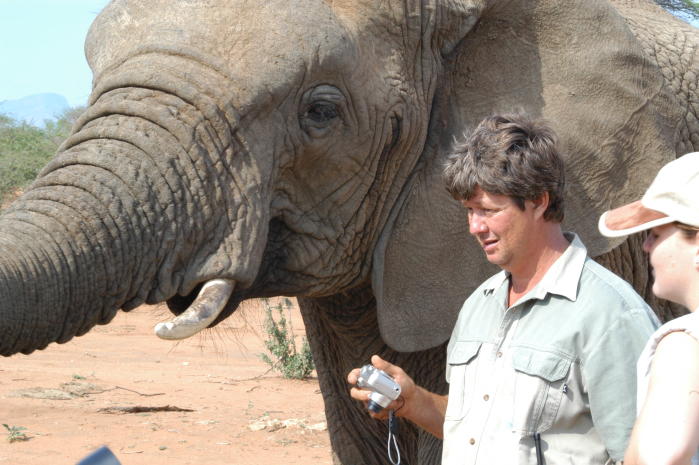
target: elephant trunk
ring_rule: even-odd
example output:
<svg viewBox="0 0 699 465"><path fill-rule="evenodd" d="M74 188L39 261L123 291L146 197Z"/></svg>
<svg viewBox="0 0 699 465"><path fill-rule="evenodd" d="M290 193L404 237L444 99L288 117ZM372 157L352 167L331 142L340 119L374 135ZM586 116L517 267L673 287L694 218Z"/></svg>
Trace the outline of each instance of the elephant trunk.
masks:
<svg viewBox="0 0 699 465"><path fill-rule="evenodd" d="M37 186L24 194L0 219L0 354L27 353L46 347L50 342L66 342L74 336L83 334L96 324L105 324L111 320L119 307L137 304L139 299L134 289L133 271L145 262L140 250L131 250L128 246L144 229L114 214L114 209L123 208L128 198L119 199L122 205L109 205L107 192L127 188L112 182L114 176L95 166L63 169L61 185L52 185L45 179L40 180ZM144 275L145 270L135 274Z"/></svg>
<svg viewBox="0 0 699 465"><path fill-rule="evenodd" d="M268 215L261 198L259 178L240 142L213 104L188 101L161 89L118 87L104 90L76 125L77 131L64 144L55 159L42 172L37 180L0 218L0 355L32 352L54 342L62 343L98 324L107 324L121 307L127 311L143 303L157 303L177 295L187 295L200 284L211 282L191 309L173 323L181 329L162 329L160 336L174 338L192 334L213 322L235 288L243 288L254 281L265 245ZM253 238L241 248L240 236Z"/></svg>

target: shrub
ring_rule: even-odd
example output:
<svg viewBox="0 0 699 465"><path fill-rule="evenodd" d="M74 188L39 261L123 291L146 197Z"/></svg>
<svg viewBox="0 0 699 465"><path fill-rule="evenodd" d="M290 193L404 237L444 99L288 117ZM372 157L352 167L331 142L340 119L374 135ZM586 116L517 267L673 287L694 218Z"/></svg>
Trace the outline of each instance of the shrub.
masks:
<svg viewBox="0 0 699 465"><path fill-rule="evenodd" d="M0 114L0 204L16 191L24 189L34 180L41 169L54 155L58 148L70 133L71 128L77 117L85 108L79 107L67 110L57 121L47 121L45 128L40 128L24 122L19 122L5 115Z"/></svg>
<svg viewBox="0 0 699 465"><path fill-rule="evenodd" d="M14 442L25 441L29 440L29 436L27 436L24 432L27 428L20 426L12 426L2 423L3 427L7 430L7 439L10 443Z"/></svg>
<svg viewBox="0 0 699 465"><path fill-rule="evenodd" d="M0 117L0 200L17 189L24 187L34 179L39 171L48 161L55 152L57 147L46 135L44 130L25 123L19 123L7 117Z"/></svg>
<svg viewBox="0 0 699 465"><path fill-rule="evenodd" d="M262 299L266 311L265 330L267 337L265 345L272 357L262 353L259 357L273 369L281 373L285 379L303 379L308 378L314 369L314 365L309 345L304 337L300 352L297 351L293 329L284 316L284 310L290 311L292 307L291 301L285 298L281 304L271 305L268 299ZM278 321L273 317L276 310Z"/></svg>

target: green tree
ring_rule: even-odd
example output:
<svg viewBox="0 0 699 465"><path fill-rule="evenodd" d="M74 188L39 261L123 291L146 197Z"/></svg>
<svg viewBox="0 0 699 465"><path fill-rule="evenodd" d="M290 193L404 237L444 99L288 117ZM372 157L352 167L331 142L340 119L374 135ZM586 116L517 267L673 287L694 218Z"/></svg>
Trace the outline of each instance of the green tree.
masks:
<svg viewBox="0 0 699 465"><path fill-rule="evenodd" d="M24 122L19 122L5 115L0 115L0 205L9 199L16 191L26 188L36 177L41 168L53 157L61 143L67 138L75 121L84 108L70 108L55 121L48 121L43 129Z"/></svg>

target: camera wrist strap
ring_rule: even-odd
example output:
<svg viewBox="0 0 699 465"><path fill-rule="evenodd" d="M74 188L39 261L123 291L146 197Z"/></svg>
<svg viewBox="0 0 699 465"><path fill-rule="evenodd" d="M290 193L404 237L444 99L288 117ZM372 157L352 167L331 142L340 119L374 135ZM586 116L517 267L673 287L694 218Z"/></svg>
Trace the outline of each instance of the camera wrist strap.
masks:
<svg viewBox="0 0 699 465"><path fill-rule="evenodd" d="M394 410L390 410L388 420L388 435L387 448L388 456L389 460L392 465L400 465L400 453L397 442L398 428L398 420L395 416ZM394 460L392 451L395 451L396 457Z"/></svg>

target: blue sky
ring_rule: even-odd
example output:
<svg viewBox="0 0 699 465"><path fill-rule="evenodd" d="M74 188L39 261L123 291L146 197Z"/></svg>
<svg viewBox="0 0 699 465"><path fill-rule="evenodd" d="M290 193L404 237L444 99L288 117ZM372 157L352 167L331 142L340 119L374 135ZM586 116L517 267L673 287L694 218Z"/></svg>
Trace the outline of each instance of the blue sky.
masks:
<svg viewBox="0 0 699 465"><path fill-rule="evenodd" d="M71 106L85 105L91 88L91 73L84 57L84 40L90 25L96 16L110 0L0 0L0 101L17 99L33 94L50 92L64 95Z"/></svg>
<svg viewBox="0 0 699 465"><path fill-rule="evenodd" d="M85 105L91 88L91 74L84 55L84 40L90 25L102 8L108 4L110 0L0 0L0 101L17 99L33 94L50 92L64 95L71 106Z"/></svg>

